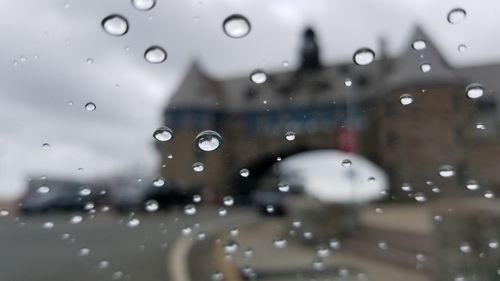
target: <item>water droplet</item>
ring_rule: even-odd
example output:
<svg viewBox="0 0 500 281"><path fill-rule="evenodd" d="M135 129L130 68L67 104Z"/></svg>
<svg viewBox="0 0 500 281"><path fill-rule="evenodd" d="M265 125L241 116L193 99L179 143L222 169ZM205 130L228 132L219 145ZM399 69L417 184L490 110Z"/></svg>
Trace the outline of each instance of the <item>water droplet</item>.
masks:
<svg viewBox="0 0 500 281"><path fill-rule="evenodd" d="M227 254L235 254L239 248L239 244L236 241L232 240L228 240L224 245L224 252Z"/></svg>
<svg viewBox="0 0 500 281"><path fill-rule="evenodd" d="M329 245L331 249L336 250L340 249L341 246L340 241L334 238L333 238L329 240Z"/></svg>
<svg viewBox="0 0 500 281"><path fill-rule="evenodd" d="M352 80L350 79L345 79L344 84L346 87L351 87L352 85Z"/></svg>
<svg viewBox="0 0 500 281"><path fill-rule="evenodd" d="M425 195L422 193L415 193L414 196L414 198L416 201L421 203L426 201L427 200Z"/></svg>
<svg viewBox="0 0 500 281"><path fill-rule="evenodd" d="M453 166L449 165L442 165L439 169L439 175L442 177L446 178L453 177L455 174L455 170Z"/></svg>
<svg viewBox="0 0 500 281"><path fill-rule="evenodd" d="M489 248L493 249L497 249L499 245L498 241L496 239L492 239L490 240L489 240L488 244Z"/></svg>
<svg viewBox="0 0 500 281"><path fill-rule="evenodd" d="M495 197L494 193L492 192L494 191L488 190L486 191L485 192L483 196L488 199L491 199Z"/></svg>
<svg viewBox="0 0 500 281"><path fill-rule="evenodd" d="M253 71L250 76L250 79L253 83L257 84L261 84L267 81L267 74L262 70L258 69L258 70Z"/></svg>
<svg viewBox="0 0 500 281"><path fill-rule="evenodd" d="M476 125L476 129L485 130L486 128L486 126L481 122L477 122Z"/></svg>
<svg viewBox="0 0 500 281"><path fill-rule="evenodd" d="M350 167L351 167L352 163L352 161L348 159L344 159L341 164L342 167L347 167L345 168Z"/></svg>
<svg viewBox="0 0 500 281"><path fill-rule="evenodd" d="M467 46L464 44L460 44L459 46L458 44L457 50L460 52L465 52L467 50Z"/></svg>
<svg viewBox="0 0 500 281"><path fill-rule="evenodd" d="M46 193L50 192L50 188L47 186L41 186L37 188L37 192L41 194L48 194Z"/></svg>
<svg viewBox="0 0 500 281"><path fill-rule="evenodd" d="M312 261L311 266L314 269L312 270L321 271L325 270L325 262L321 259L320 259L317 258Z"/></svg>
<svg viewBox="0 0 500 281"><path fill-rule="evenodd" d="M285 61L282 62L283 67L288 67L289 66L289 62L285 60Z"/></svg>
<svg viewBox="0 0 500 281"><path fill-rule="evenodd" d="M124 274L122 273L124 272L118 271L117 271L113 273L112 276L112 280L118 280L122 278Z"/></svg>
<svg viewBox="0 0 500 281"><path fill-rule="evenodd" d="M85 188L80 189L79 191L79 195L82 196L89 196L92 192L90 188L85 187Z"/></svg>
<svg viewBox="0 0 500 281"><path fill-rule="evenodd" d="M290 187L288 183L284 182L280 182L279 184L278 182L278 190L281 192L288 192L290 189Z"/></svg>
<svg viewBox="0 0 500 281"><path fill-rule="evenodd" d="M358 65L367 65L373 62L375 58L375 54L372 49L366 48L359 48L354 54L353 58L354 62Z"/></svg>
<svg viewBox="0 0 500 281"><path fill-rule="evenodd" d="M144 207L147 212L154 212L158 210L159 208L159 204L156 200L150 199L145 202L145 207Z"/></svg>
<svg viewBox="0 0 500 281"><path fill-rule="evenodd" d="M9 211L5 209L0 209L0 216L4 217L8 215L9 215Z"/></svg>
<svg viewBox="0 0 500 281"><path fill-rule="evenodd" d="M326 258L330 256L330 249L327 247L323 245L318 247L316 253L318 257L322 258Z"/></svg>
<svg viewBox="0 0 500 281"><path fill-rule="evenodd" d="M211 130L207 130L200 133L196 136L196 141L197 145L201 150L206 151L213 151L217 149L220 145L222 141L222 137L216 132Z"/></svg>
<svg viewBox="0 0 500 281"><path fill-rule="evenodd" d="M96 105L92 102L89 102L85 104L85 109L88 111L94 111L96 109Z"/></svg>
<svg viewBox="0 0 500 281"><path fill-rule="evenodd" d="M73 224L77 224L83 221L83 217L79 215L75 215L70 218L70 223Z"/></svg>
<svg viewBox="0 0 500 281"><path fill-rule="evenodd" d="M281 249L286 247L287 245L287 240L284 238L278 238L273 240L273 246L276 248Z"/></svg>
<svg viewBox="0 0 500 281"><path fill-rule="evenodd" d="M376 178L375 180L375 177L371 176L368 178L368 182L375 182Z"/></svg>
<svg viewBox="0 0 500 281"><path fill-rule="evenodd" d="M109 267L110 263L109 262L104 260L105 261L100 261L97 265L98 268L100 269L104 269L108 267Z"/></svg>
<svg viewBox="0 0 500 281"><path fill-rule="evenodd" d="M184 213L187 215L192 215L196 214L197 210L195 205L191 204L187 204L184 208Z"/></svg>
<svg viewBox="0 0 500 281"><path fill-rule="evenodd" d="M447 21L452 24L455 24L460 22L464 20L466 16L466 12L464 9L460 8L454 8L448 13L447 17Z"/></svg>
<svg viewBox="0 0 500 281"><path fill-rule="evenodd" d="M51 148L51 147L49 143L43 143L42 146L42 148L47 149Z"/></svg>
<svg viewBox="0 0 500 281"><path fill-rule="evenodd" d="M162 187L165 183L165 179L163 177L159 177L155 179L154 178L153 182L152 182L155 187Z"/></svg>
<svg viewBox="0 0 500 281"><path fill-rule="evenodd" d="M86 64L90 65L94 63L93 59L91 58L87 58L86 60Z"/></svg>
<svg viewBox="0 0 500 281"><path fill-rule="evenodd" d="M404 94L400 96L400 102L403 106L410 105L412 102L413 104L413 96L409 94Z"/></svg>
<svg viewBox="0 0 500 281"><path fill-rule="evenodd" d="M198 232L196 236L198 240L205 240L206 238L206 233L204 232Z"/></svg>
<svg viewBox="0 0 500 281"><path fill-rule="evenodd" d="M442 190L438 187L434 187L430 190L432 190L432 192L436 193L440 193L441 191Z"/></svg>
<svg viewBox="0 0 500 281"><path fill-rule="evenodd" d="M54 227L54 223L51 221L46 221L48 222L44 222L42 225L42 228L47 229L52 229Z"/></svg>
<svg viewBox="0 0 500 281"><path fill-rule="evenodd" d="M422 63L420 67L421 71L425 73L429 72L431 69L431 64L429 63Z"/></svg>
<svg viewBox="0 0 500 281"><path fill-rule="evenodd" d="M132 3L133 7L137 9L137 10L144 11L152 9L155 5L156 4L156 0L132 0Z"/></svg>
<svg viewBox="0 0 500 281"><path fill-rule="evenodd" d="M420 39L419 40L415 40L412 44L412 48L415 50L420 51L426 49L427 45L425 41Z"/></svg>
<svg viewBox="0 0 500 281"><path fill-rule="evenodd" d="M227 214L227 209L223 207L219 207L217 211L219 216L226 216Z"/></svg>
<svg viewBox="0 0 500 281"><path fill-rule="evenodd" d="M199 162L195 162L192 166L193 171L197 172L201 172L204 171L204 167L205 168L203 163Z"/></svg>
<svg viewBox="0 0 500 281"><path fill-rule="evenodd" d="M471 84L466 87L466 96L472 99L476 99L480 97L484 94L484 89L482 85L477 83L472 83L474 84Z"/></svg>
<svg viewBox="0 0 500 281"><path fill-rule="evenodd" d="M192 230L193 229L189 226L184 226L181 230L182 235L187 235L191 234Z"/></svg>
<svg viewBox="0 0 500 281"><path fill-rule="evenodd" d="M83 256L87 256L90 252L91 251L87 248L82 248L78 251L78 255Z"/></svg>
<svg viewBox="0 0 500 281"><path fill-rule="evenodd" d="M470 253L472 249L469 243L465 242L462 242L459 247L460 251L464 253Z"/></svg>
<svg viewBox="0 0 500 281"><path fill-rule="evenodd" d="M127 226L132 228L135 227L139 226L140 224L140 220L136 218L131 218L127 220Z"/></svg>
<svg viewBox="0 0 500 281"><path fill-rule="evenodd" d="M285 139L289 141L291 141L295 140L296 136L294 132L289 131L285 133Z"/></svg>
<svg viewBox="0 0 500 281"><path fill-rule="evenodd" d="M198 203L201 202L202 198L199 194L195 194L194 196L193 194L193 201L194 203Z"/></svg>
<svg viewBox="0 0 500 281"><path fill-rule="evenodd" d="M153 133L153 137L158 141L163 142L171 140L173 137L173 132L170 128L166 127L160 127Z"/></svg>
<svg viewBox="0 0 500 281"><path fill-rule="evenodd" d="M214 281L222 281L224 277L222 273L220 272L216 272L212 274L212 276L211 280Z"/></svg>
<svg viewBox="0 0 500 281"><path fill-rule="evenodd" d="M127 33L129 27L128 22L125 17L122 16L117 14L113 14L106 17L102 20L101 24L104 30L109 34L115 36L122 36Z"/></svg>
<svg viewBox="0 0 500 281"><path fill-rule="evenodd" d="M470 190L476 190L480 188L480 187L479 183L475 180L468 180L466 184L466 188Z"/></svg>
<svg viewBox="0 0 500 281"><path fill-rule="evenodd" d="M162 47L158 46L151 46L145 51L144 56L145 60L150 63L154 64L158 64L163 62L165 61L167 57L167 53L166 52Z"/></svg>
<svg viewBox="0 0 500 281"><path fill-rule="evenodd" d="M248 177L250 173L248 169L244 168L245 169L241 169L240 172L240 176L243 177Z"/></svg>
<svg viewBox="0 0 500 281"><path fill-rule="evenodd" d="M251 27L250 23L247 19L247 18L241 15L237 14L233 14L225 19L223 23L223 29L226 35L232 38L240 38L244 37L250 33Z"/></svg>
<svg viewBox="0 0 500 281"><path fill-rule="evenodd" d="M274 213L275 209L273 205L267 205L266 208L266 212L270 214Z"/></svg>
<svg viewBox="0 0 500 281"><path fill-rule="evenodd" d="M379 241L378 243L378 247L382 250L388 250L389 247L388 246L387 242L383 241Z"/></svg>
<svg viewBox="0 0 500 281"><path fill-rule="evenodd" d="M87 202L84 206L84 210L88 210L87 211L94 209L95 205L95 204L91 202Z"/></svg>
<svg viewBox="0 0 500 281"><path fill-rule="evenodd" d="M410 184L408 183L404 183L401 185L401 189L406 192L408 192L412 191L412 188Z"/></svg>
<svg viewBox="0 0 500 281"><path fill-rule="evenodd" d="M231 196L227 196L223 197L223 204L226 206L233 206L234 202L234 198Z"/></svg>

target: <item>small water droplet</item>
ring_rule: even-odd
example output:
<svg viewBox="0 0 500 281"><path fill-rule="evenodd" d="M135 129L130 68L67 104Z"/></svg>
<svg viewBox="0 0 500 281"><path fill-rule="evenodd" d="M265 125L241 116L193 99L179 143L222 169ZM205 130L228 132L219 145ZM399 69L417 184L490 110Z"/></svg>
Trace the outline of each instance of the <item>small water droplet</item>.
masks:
<svg viewBox="0 0 500 281"><path fill-rule="evenodd" d="M105 261L100 261L97 265L98 268L100 269L104 269L108 267L109 267L110 263L109 262L104 260Z"/></svg>
<svg viewBox="0 0 500 281"><path fill-rule="evenodd" d="M275 209L273 205L267 205L266 208L266 212L270 214L274 213Z"/></svg>
<svg viewBox="0 0 500 281"><path fill-rule="evenodd" d="M432 68L430 63L422 63L420 66L421 71L425 73L429 72L431 69Z"/></svg>
<svg viewBox="0 0 500 281"><path fill-rule="evenodd" d="M9 215L9 211L5 209L0 209L0 216L4 217L8 215Z"/></svg>
<svg viewBox="0 0 500 281"><path fill-rule="evenodd" d="M85 188L80 189L79 191L79 195L82 196L89 196L92 192L90 188L85 187Z"/></svg>
<svg viewBox="0 0 500 281"><path fill-rule="evenodd" d="M401 189L406 192L408 192L412 191L412 188L410 184L408 183L404 183L401 185Z"/></svg>
<svg viewBox="0 0 500 281"><path fill-rule="evenodd" d="M211 280L214 281L222 281L224 277L222 273L220 272L216 272L212 274L212 276Z"/></svg>
<svg viewBox="0 0 500 281"><path fill-rule="evenodd" d="M459 247L460 251L464 253L470 253L472 249L469 243L467 242L462 242Z"/></svg>
<svg viewBox="0 0 500 281"><path fill-rule="evenodd" d="M352 163L352 161L348 159L344 159L341 164L342 167L347 167L345 168L350 167L351 167Z"/></svg>
<svg viewBox="0 0 500 281"><path fill-rule="evenodd" d="M261 84L267 81L267 74L262 70L259 69L255 70L251 73L250 78L251 81L256 84Z"/></svg>
<svg viewBox="0 0 500 281"><path fill-rule="evenodd" d="M340 249L341 245L340 241L334 238L333 238L329 240L329 245L331 249L336 250Z"/></svg>
<svg viewBox="0 0 500 281"><path fill-rule="evenodd" d="M184 213L187 215L191 215L189 216L196 214L197 210L195 205L191 204L187 204L184 208Z"/></svg>
<svg viewBox="0 0 500 281"><path fill-rule="evenodd" d="M466 188L470 190L476 190L480 188L480 187L479 183L475 180L468 180L466 184Z"/></svg>
<svg viewBox="0 0 500 281"><path fill-rule="evenodd" d="M201 172L204 171L205 168L203 163L199 162L195 162L192 166L193 171L197 172Z"/></svg>
<svg viewBox="0 0 500 281"><path fill-rule="evenodd" d="M227 36L231 37L232 38L241 38L246 36L250 33L251 27L250 23L247 18L241 15L237 14L233 14L225 19L223 23L223 30Z"/></svg>
<svg viewBox="0 0 500 281"><path fill-rule="evenodd" d="M460 8L455 8L450 11L449 12L447 16L447 21L452 24L456 24L464 20L466 16L466 12L464 9Z"/></svg>
<svg viewBox="0 0 500 281"><path fill-rule="evenodd" d="M226 216L227 214L227 209L223 207L219 207L217 211L219 216Z"/></svg>
<svg viewBox="0 0 500 281"><path fill-rule="evenodd" d="M75 215L70 218L70 223L73 224L77 224L82 222L83 221L83 217L79 215Z"/></svg>
<svg viewBox="0 0 500 281"><path fill-rule="evenodd" d="M48 194L46 193L50 192L50 188L47 186L43 186L45 185L41 186L37 188L37 192L41 194Z"/></svg>
<svg viewBox="0 0 500 281"><path fill-rule="evenodd" d="M93 202L87 202L84 206L84 210L88 210L87 211L94 209L95 205Z"/></svg>
<svg viewBox="0 0 500 281"><path fill-rule="evenodd" d="M417 51L420 51L426 49L427 45L425 41L420 39L419 40L415 40L412 44L412 48Z"/></svg>
<svg viewBox="0 0 500 281"><path fill-rule="evenodd" d="M296 136L294 132L290 131L289 131L285 133L285 138L286 140L291 141L295 140Z"/></svg>
<svg viewBox="0 0 500 281"><path fill-rule="evenodd" d="M195 194L194 196L193 194L193 201L194 203L198 203L201 202L202 198L199 194Z"/></svg>
<svg viewBox="0 0 500 281"><path fill-rule="evenodd" d="M206 233L204 232L198 232L196 236L197 238L197 240L205 240L206 238Z"/></svg>
<svg viewBox="0 0 500 281"><path fill-rule="evenodd" d="M86 64L90 65L94 63L93 59L91 58L87 58L86 60Z"/></svg>
<svg viewBox="0 0 500 281"><path fill-rule="evenodd" d="M344 84L346 87L351 87L352 85L352 80L350 79L345 79Z"/></svg>
<svg viewBox="0 0 500 281"><path fill-rule="evenodd" d="M112 280L117 280L121 279L124 275L122 271L117 271L113 273L112 276Z"/></svg>
<svg viewBox="0 0 500 281"><path fill-rule="evenodd" d="M90 252L91 251L87 248L82 248L78 251L78 255L81 256L87 256Z"/></svg>
<svg viewBox="0 0 500 281"><path fill-rule="evenodd" d="M171 140L173 137L173 130L169 128L164 126L159 128L153 133L153 137L158 141L163 142Z"/></svg>
<svg viewBox="0 0 500 281"><path fill-rule="evenodd" d="M289 191L290 189L290 187L288 183L284 182L280 182L279 184L278 182L278 189L280 192L284 192L285 193Z"/></svg>
<svg viewBox="0 0 500 281"><path fill-rule="evenodd" d="M413 96L409 94L404 94L400 96L400 102L403 106L410 105L412 102L413 104Z"/></svg>
<svg viewBox="0 0 500 281"><path fill-rule="evenodd" d="M276 248L281 249L286 247L287 245L288 244L286 239L284 238L278 238L273 240L273 246Z"/></svg>
<svg viewBox="0 0 500 281"><path fill-rule="evenodd" d="M135 9L142 11L146 11L151 9L155 6L156 2L156 0L132 0L132 4Z"/></svg>
<svg viewBox="0 0 500 281"><path fill-rule="evenodd" d="M418 202L423 203L421 202L426 202L426 200L427 200L425 195L424 194L419 192L420 193L415 193L414 195L414 199Z"/></svg>
<svg viewBox="0 0 500 281"><path fill-rule="evenodd" d="M136 227L140 225L140 220L136 218L129 218L127 221L127 226L132 228Z"/></svg>
<svg viewBox="0 0 500 281"><path fill-rule="evenodd" d="M358 65L367 65L373 62L375 58L375 54L372 49L366 48L360 48L354 53L353 57L353 61Z"/></svg>
<svg viewBox="0 0 500 281"><path fill-rule="evenodd" d="M388 250L389 247L388 246L387 242L383 241L379 241L378 243L378 247L382 250Z"/></svg>
<svg viewBox="0 0 500 281"><path fill-rule="evenodd" d="M156 200L152 199L145 201L145 207L144 207L147 212L154 212L158 210L159 208L159 204Z"/></svg>
<svg viewBox="0 0 500 281"><path fill-rule="evenodd" d="M375 177L371 176L368 178L368 182L375 182L376 178L375 180Z"/></svg>
<svg viewBox="0 0 500 281"><path fill-rule="evenodd" d="M54 227L54 223L51 221L46 221L48 222L44 222L42 225L42 228L47 229L52 229Z"/></svg>
<svg viewBox="0 0 500 281"><path fill-rule="evenodd" d="M488 190L486 191L485 192L483 196L488 199L491 199L495 197L494 193L492 192L494 191Z"/></svg>
<svg viewBox="0 0 500 281"><path fill-rule="evenodd" d="M498 241L496 239L492 239L490 240L489 240L488 244L489 248L493 249L497 249L499 245Z"/></svg>
<svg viewBox="0 0 500 281"><path fill-rule="evenodd" d="M145 51L144 56L145 60L150 63L155 64L159 64L165 61L167 57L167 53L162 47L158 46L151 46Z"/></svg>
<svg viewBox="0 0 500 281"><path fill-rule="evenodd" d="M96 105L92 102L89 102L85 104L85 109L88 111L94 111L96 109Z"/></svg>
<svg viewBox="0 0 500 281"><path fill-rule="evenodd" d="M243 177L248 177L250 173L248 169L244 168L240 170L240 176Z"/></svg>
<svg viewBox="0 0 500 281"><path fill-rule="evenodd" d="M228 240L224 245L224 252L227 254L235 254L239 248L239 245L236 241L232 240Z"/></svg>
<svg viewBox="0 0 500 281"><path fill-rule="evenodd" d="M159 178L155 178L152 183L154 183L152 184L156 187L162 187L165 183L165 179L162 177L157 177Z"/></svg>
<svg viewBox="0 0 500 281"><path fill-rule="evenodd" d="M465 52L467 50L467 46L464 44L460 44L459 46L458 44L457 50L460 52Z"/></svg>
<svg viewBox="0 0 500 281"><path fill-rule="evenodd" d="M196 136L196 141L197 145L201 150L206 151L213 151L217 149L220 145L222 142L222 137L216 132L211 130L207 130L200 133Z"/></svg>
<svg viewBox="0 0 500 281"><path fill-rule="evenodd" d="M439 169L439 175L442 177L446 178L453 177L455 174L455 170L453 166L449 165L442 165Z"/></svg>
<svg viewBox="0 0 500 281"><path fill-rule="evenodd" d="M192 228L189 226L184 226L181 230L182 235L184 235L184 236L188 235L192 233Z"/></svg>
<svg viewBox="0 0 500 281"><path fill-rule="evenodd" d="M285 61L282 62L283 67L288 67L289 66L289 62L285 60Z"/></svg>
<svg viewBox="0 0 500 281"><path fill-rule="evenodd" d="M326 258L330 256L330 249L327 247L323 245L321 246L319 246L316 251L317 256L321 258Z"/></svg>
<svg viewBox="0 0 500 281"><path fill-rule="evenodd" d="M466 96L472 99L476 99L484 95L484 89L482 85L477 83L475 83L468 85L466 88Z"/></svg>
<svg viewBox="0 0 500 281"><path fill-rule="evenodd" d="M234 202L234 198L233 197L228 195L229 196L224 196L223 201L223 203L224 205L230 207L228 206L233 206Z"/></svg>
<svg viewBox="0 0 500 281"><path fill-rule="evenodd" d="M477 122L476 125L476 129L485 130L486 128L486 126L481 122Z"/></svg>
<svg viewBox="0 0 500 281"><path fill-rule="evenodd" d="M127 33L129 27L128 22L126 18L120 15L116 14L113 14L106 17L102 20L101 24L104 30L109 34L115 36L122 36Z"/></svg>

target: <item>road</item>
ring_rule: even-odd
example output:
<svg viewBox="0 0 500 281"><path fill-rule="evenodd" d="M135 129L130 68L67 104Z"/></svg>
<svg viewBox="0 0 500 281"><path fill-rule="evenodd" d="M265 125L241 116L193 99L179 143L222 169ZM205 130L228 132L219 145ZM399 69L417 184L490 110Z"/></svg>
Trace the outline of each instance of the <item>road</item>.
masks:
<svg viewBox="0 0 500 281"><path fill-rule="evenodd" d="M136 214L140 222L139 226L131 227L126 216L113 213L96 213L93 218L86 214L80 223L74 224L69 221L74 214L55 214L40 216L21 217L17 219L13 216L0 217L0 281L38 281L42 280L59 281L117 280L162 281L168 280L166 261L167 252L186 226L192 226L192 236L203 230L203 225L209 221L225 219L218 216L216 210L208 209L190 217L177 211ZM53 223L52 229L47 221ZM83 249L88 248L88 254Z"/></svg>

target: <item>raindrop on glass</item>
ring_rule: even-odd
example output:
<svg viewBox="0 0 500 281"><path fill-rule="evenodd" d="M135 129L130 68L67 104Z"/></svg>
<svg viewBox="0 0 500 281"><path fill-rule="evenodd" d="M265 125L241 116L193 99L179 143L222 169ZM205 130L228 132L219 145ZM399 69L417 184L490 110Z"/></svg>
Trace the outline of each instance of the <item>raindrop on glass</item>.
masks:
<svg viewBox="0 0 500 281"><path fill-rule="evenodd" d="M159 208L159 204L156 200L150 199L152 200L147 200L144 207L147 212L154 212L158 210Z"/></svg>
<svg viewBox="0 0 500 281"><path fill-rule="evenodd" d="M223 199L223 204L226 206L232 206L234 203L234 198L231 196L225 196Z"/></svg>
<svg viewBox="0 0 500 281"><path fill-rule="evenodd" d="M162 187L165 183L165 182L164 178L160 177L157 178L153 180L153 185L156 187Z"/></svg>
<svg viewBox="0 0 500 281"><path fill-rule="evenodd" d="M9 211L5 209L0 209L0 216L4 217L8 215L9 215Z"/></svg>
<svg viewBox="0 0 500 281"><path fill-rule="evenodd" d="M344 84L346 87L351 87L352 85L352 80L350 79L345 79Z"/></svg>
<svg viewBox="0 0 500 281"><path fill-rule="evenodd" d="M200 133L196 136L196 143L199 148L204 151L213 151L217 149L220 145L222 141L222 137L216 132L211 130L207 130Z"/></svg>
<svg viewBox="0 0 500 281"><path fill-rule="evenodd" d="M127 226L132 228L135 227L139 226L140 224L140 220L136 218L131 218L127 220Z"/></svg>
<svg viewBox="0 0 500 281"><path fill-rule="evenodd" d="M78 255L81 256L85 256L89 254L90 252L91 251L87 248L82 248L78 251Z"/></svg>
<svg viewBox="0 0 500 281"><path fill-rule="evenodd" d="M426 201L427 200L425 195L422 193L416 193L414 194L414 198L417 202L421 202L421 203Z"/></svg>
<svg viewBox="0 0 500 281"><path fill-rule="evenodd" d="M425 41L420 39L419 40L415 40L412 44L412 48L415 50L420 51L426 49L427 45Z"/></svg>
<svg viewBox="0 0 500 281"><path fill-rule="evenodd" d="M367 48L363 48L359 49L354 53L353 58L354 62L358 65L367 65L373 62L375 58L375 54L371 49Z"/></svg>
<svg viewBox="0 0 500 281"><path fill-rule="evenodd" d="M285 135L285 139L289 141L291 141L295 140L296 136L294 132L288 131L290 132L286 132Z"/></svg>
<svg viewBox="0 0 500 281"><path fill-rule="evenodd" d="M280 182L279 184L278 182L278 190L281 192L288 192L290 189L290 187L288 183L284 182Z"/></svg>
<svg viewBox="0 0 500 281"><path fill-rule="evenodd" d="M227 254L235 254L237 251L239 247L239 245L236 241L232 240L228 240L224 245L224 252Z"/></svg>
<svg viewBox="0 0 500 281"><path fill-rule="evenodd" d="M49 143L43 143L42 146L44 149L49 149L51 147Z"/></svg>
<svg viewBox="0 0 500 281"><path fill-rule="evenodd" d="M493 249L497 249L499 245L498 241L496 239L492 239L490 240L489 240L488 244L489 248Z"/></svg>
<svg viewBox="0 0 500 281"><path fill-rule="evenodd" d="M187 215L192 215L196 214L197 210L195 205L191 204L187 204L184 208L184 213Z"/></svg>
<svg viewBox="0 0 500 281"><path fill-rule="evenodd" d="M74 215L76 216L72 216L70 219L70 223L73 224L77 224L83 221L83 217L79 215Z"/></svg>
<svg viewBox="0 0 500 281"><path fill-rule="evenodd" d="M409 94L404 94L400 96L400 102L403 106L410 105L412 102L413 104L413 96Z"/></svg>
<svg viewBox="0 0 500 281"><path fill-rule="evenodd" d="M257 84L261 84L265 82L266 82L267 78L267 74L262 70L258 69L258 70L253 71L250 76L250 79L253 83Z"/></svg>
<svg viewBox="0 0 500 281"><path fill-rule="evenodd" d="M96 105L92 102L89 102L85 104L85 109L88 111L94 111L96 109Z"/></svg>
<svg viewBox="0 0 500 281"><path fill-rule="evenodd" d="M352 163L352 161L348 159L344 159L341 164L343 168L344 167L348 168L346 167L351 167Z"/></svg>
<svg viewBox="0 0 500 281"><path fill-rule="evenodd" d="M472 249L471 248L470 244L466 242L464 242L460 244L459 248L462 253L470 253Z"/></svg>
<svg viewBox="0 0 500 281"><path fill-rule="evenodd" d="M47 186L41 186L37 188L37 192L41 194L48 194L46 193L50 192L50 188Z"/></svg>
<svg viewBox="0 0 500 281"><path fill-rule="evenodd" d="M42 228L46 229L50 229L54 227L54 223L50 221L46 221L48 222L44 222L42 225Z"/></svg>
<svg viewBox="0 0 500 281"><path fill-rule="evenodd" d="M84 188L80 189L78 194L81 196L87 196L91 194L92 192L90 188Z"/></svg>
<svg viewBox="0 0 500 281"><path fill-rule="evenodd" d="M420 67L421 71L425 73L429 72L431 69L431 64L427 63L422 63Z"/></svg>
<svg viewBox="0 0 500 281"><path fill-rule="evenodd" d="M340 249L341 245L339 240L333 238L329 240L329 244L330 248L333 248L331 249L336 250Z"/></svg>
<svg viewBox="0 0 500 281"><path fill-rule="evenodd" d="M447 21L452 24L455 24L460 22L464 20L466 16L466 12L464 9L460 8L454 8L448 13L447 17Z"/></svg>
<svg viewBox="0 0 500 281"><path fill-rule="evenodd" d="M243 16L238 14L234 14L226 18L223 23L223 29L226 35L232 38L240 38L244 37L250 33L251 27L250 23L247 19L247 18Z"/></svg>
<svg viewBox="0 0 500 281"><path fill-rule="evenodd" d="M491 199L495 197L495 196L493 192L494 191L488 190L482 195L486 198L489 199Z"/></svg>
<svg viewBox="0 0 500 281"><path fill-rule="evenodd" d="M132 0L132 3L133 7L137 9L137 10L144 11L152 9L155 5L156 4L156 0Z"/></svg>
<svg viewBox="0 0 500 281"><path fill-rule="evenodd" d="M240 172L240 176L243 177L248 177L250 173L248 169L244 168L245 169L241 169Z"/></svg>
<svg viewBox="0 0 500 281"><path fill-rule="evenodd" d="M198 203L201 202L202 199L200 195L199 194L195 194L194 196L193 194L193 201L194 203Z"/></svg>
<svg viewBox="0 0 500 281"><path fill-rule="evenodd" d="M466 188L470 190L476 190L480 188L480 187L479 183L475 180L468 180L466 184Z"/></svg>
<svg viewBox="0 0 500 281"><path fill-rule="evenodd" d="M163 142L171 140L173 136L173 132L170 128L166 127L160 127L153 133L153 137L158 141Z"/></svg>
<svg viewBox="0 0 500 281"><path fill-rule="evenodd" d="M115 36L122 36L127 33L129 26L128 27L128 22L125 17L124 17L120 15L114 14L106 17L102 20L101 24L104 30L109 34Z"/></svg>
<svg viewBox="0 0 500 281"><path fill-rule="evenodd" d="M472 83L474 84L471 84L466 87L466 96L472 99L476 99L480 97L484 94L484 89L482 85L476 83Z"/></svg>
<svg viewBox="0 0 500 281"><path fill-rule="evenodd" d="M455 174L455 170L453 166L449 165L443 165L439 168L439 172L438 172L440 176L446 178L453 177Z"/></svg>
<svg viewBox="0 0 500 281"><path fill-rule="evenodd" d="M217 211L219 216L226 216L227 214L227 209L223 207L219 207Z"/></svg>
<svg viewBox="0 0 500 281"><path fill-rule="evenodd" d="M286 247L287 245L287 240L284 238L278 238L273 240L273 245L276 249L277 248L281 249Z"/></svg>
<svg viewBox="0 0 500 281"><path fill-rule="evenodd" d="M201 172L204 171L205 168L203 163L199 162L195 162L192 166L193 171L197 172Z"/></svg>
<svg viewBox="0 0 500 281"><path fill-rule="evenodd" d="M460 44L459 46L458 44L457 50L460 52L465 52L467 50L467 46L464 44Z"/></svg>
<svg viewBox="0 0 500 281"><path fill-rule="evenodd" d="M158 46L151 46L145 51L144 56L145 60L150 63L154 64L158 64L163 62L165 61L167 57L167 53L166 52L162 47Z"/></svg>

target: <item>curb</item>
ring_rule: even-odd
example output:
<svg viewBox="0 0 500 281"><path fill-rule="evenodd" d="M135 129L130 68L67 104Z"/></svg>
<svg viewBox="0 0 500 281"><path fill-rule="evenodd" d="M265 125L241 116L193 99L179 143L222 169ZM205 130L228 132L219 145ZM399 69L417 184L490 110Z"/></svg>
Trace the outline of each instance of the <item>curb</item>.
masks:
<svg viewBox="0 0 500 281"><path fill-rule="evenodd" d="M197 241L197 240L192 237L180 236L174 243L172 251L166 256L166 267L169 280L182 281L192 281L189 272L188 260L189 253ZM212 239L216 236L222 233L221 229L225 229L227 225L242 227L254 223L258 220L258 216L253 212L244 212L244 213L232 215L226 218L219 218L203 223L203 229L207 236L207 239ZM242 280L236 267L228 265L225 261L225 256L223 251L220 247L216 247L214 254L215 264L218 269L224 276L224 280L228 281L238 281Z"/></svg>

